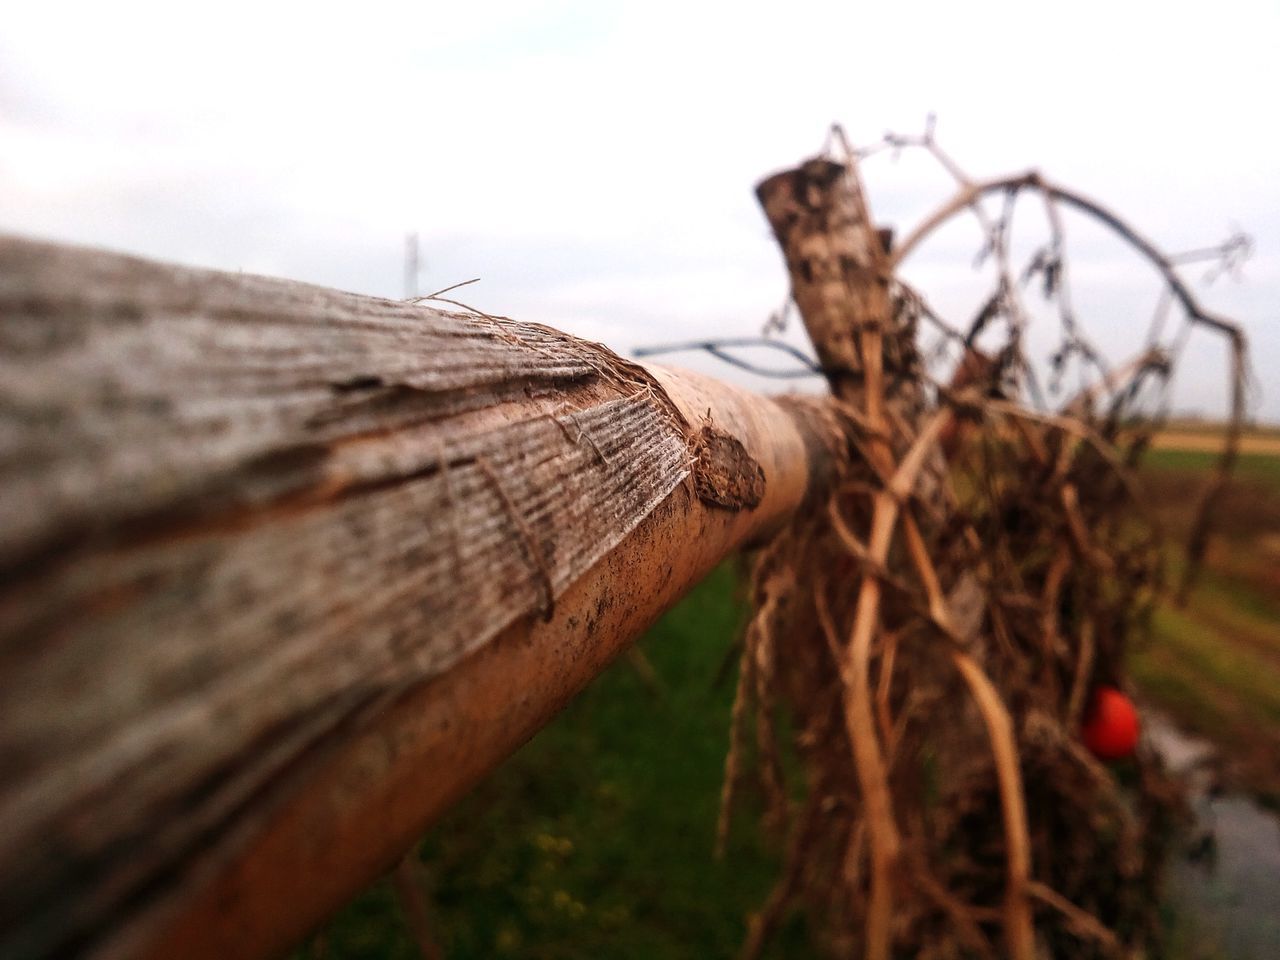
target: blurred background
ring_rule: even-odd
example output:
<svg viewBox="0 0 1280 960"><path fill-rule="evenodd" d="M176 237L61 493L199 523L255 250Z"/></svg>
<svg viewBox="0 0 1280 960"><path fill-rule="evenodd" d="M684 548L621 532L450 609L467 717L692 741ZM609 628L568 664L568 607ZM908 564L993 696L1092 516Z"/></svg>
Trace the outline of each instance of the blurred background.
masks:
<svg viewBox="0 0 1280 960"><path fill-rule="evenodd" d="M1216 5L975 3L787 4L533 2L308 4L228 2L200 9L130 0L110 5L58 2L14 5L0 31L0 229L206 266L282 276L373 295L403 297L405 234L418 234L420 294L480 276L465 298L482 310L555 325L614 347L755 332L786 295L786 276L751 191L758 179L817 151L831 122L843 122L856 145L875 142L885 130L914 133L936 112L939 142L976 178L1037 166L1056 179L1108 202L1170 252L1205 247L1244 229L1257 245L1243 280L1216 283L1204 300L1245 324L1261 372L1280 366L1276 304L1280 296L1280 134L1267 101L1280 84L1280 11L1274 3L1233 0ZM1137 339L1156 296L1154 281L1117 245L1070 221L1074 274L1106 348L1123 355L1125 333ZM942 311L967 317L983 287L970 274L979 234L963 219L913 258L906 273ZM875 215L901 230L946 195L952 185L928 158L882 156L867 171ZM1205 373L1179 383L1174 405L1187 411L1221 412L1221 363L1205 362ZM1280 392L1262 388L1255 414L1280 421Z"/></svg>

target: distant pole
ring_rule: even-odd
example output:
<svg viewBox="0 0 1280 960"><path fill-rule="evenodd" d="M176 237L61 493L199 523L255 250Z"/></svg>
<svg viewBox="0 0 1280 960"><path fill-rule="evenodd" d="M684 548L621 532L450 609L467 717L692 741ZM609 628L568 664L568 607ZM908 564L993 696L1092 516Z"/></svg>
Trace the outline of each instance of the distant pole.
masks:
<svg viewBox="0 0 1280 960"><path fill-rule="evenodd" d="M407 300L418 297L419 259L418 233L414 232L406 234L404 258L404 297Z"/></svg>

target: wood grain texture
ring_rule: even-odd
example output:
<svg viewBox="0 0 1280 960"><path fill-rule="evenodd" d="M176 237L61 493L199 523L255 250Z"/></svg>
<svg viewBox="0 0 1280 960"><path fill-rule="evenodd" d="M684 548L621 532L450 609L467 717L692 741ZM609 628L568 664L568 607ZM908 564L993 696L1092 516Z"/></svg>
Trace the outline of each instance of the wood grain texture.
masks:
<svg viewBox="0 0 1280 960"><path fill-rule="evenodd" d="M849 379L860 385L864 362L858 344L858 333L869 325L885 326L890 316L884 253L861 190L849 188L847 167L827 159L815 158L796 168L769 177L757 185L756 193L782 250L791 281L791 291L822 364L839 395Z"/></svg>
<svg viewBox="0 0 1280 960"><path fill-rule="evenodd" d="M109 254L0 238L0 709L0 956L33 957L91 947L112 925L158 896L200 856L262 814L268 797L325 744L376 715L405 690L446 670L520 618L552 616L557 596L621 541L690 475L689 426L654 377L603 349L538 325L458 314L282 281L170 267Z"/></svg>

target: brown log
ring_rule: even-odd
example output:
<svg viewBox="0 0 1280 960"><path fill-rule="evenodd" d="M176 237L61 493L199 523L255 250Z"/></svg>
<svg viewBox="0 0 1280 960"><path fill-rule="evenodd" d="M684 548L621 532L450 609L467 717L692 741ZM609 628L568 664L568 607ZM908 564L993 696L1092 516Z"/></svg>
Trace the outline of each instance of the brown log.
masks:
<svg viewBox="0 0 1280 960"><path fill-rule="evenodd" d="M0 780L0 956L268 956L282 951L401 856L429 823L540 726L726 554L785 520L821 472L802 420L780 405L702 377L642 367L547 327L329 291L303 284L172 267L114 255L0 237Z"/></svg>

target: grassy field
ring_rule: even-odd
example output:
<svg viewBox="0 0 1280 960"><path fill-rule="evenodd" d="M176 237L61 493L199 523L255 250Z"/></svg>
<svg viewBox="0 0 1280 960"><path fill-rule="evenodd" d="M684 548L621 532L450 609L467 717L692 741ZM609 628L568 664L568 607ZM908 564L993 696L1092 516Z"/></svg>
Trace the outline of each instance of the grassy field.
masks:
<svg viewBox="0 0 1280 960"><path fill-rule="evenodd" d="M421 846L438 940L449 958L511 957L712 958L734 956L744 939L746 916L762 902L777 872L776 855L754 830L754 797L747 796L725 861L711 856L733 684L732 672L716 681L742 616L733 569L722 568L658 624L641 645L660 682L656 693L624 658L435 828ZM1166 605L1157 612L1153 639L1136 650L1132 668L1142 693L1182 723L1224 744L1240 777L1259 794L1280 797L1280 468L1278 456L1250 453L1240 464L1241 482L1226 501L1221 535L1210 552L1204 576L1185 610ZM298 957L417 958L385 881L355 900ZM1146 476L1161 514L1175 535L1185 529L1194 495L1214 459L1204 450L1154 450ZM793 918L769 954L775 957L811 957L800 919Z"/></svg>
<svg viewBox="0 0 1280 960"><path fill-rule="evenodd" d="M1280 806L1280 454L1253 453L1242 455L1236 473L1237 479L1225 497L1201 576L1185 607L1178 608L1168 601L1156 613L1152 641L1136 645L1131 666L1141 693L1189 729L1205 735L1222 745L1233 778L1272 806ZM1155 449L1148 458L1145 477L1157 509L1174 537L1185 536L1194 503L1215 457L1202 450ZM1171 564L1173 574L1179 573L1176 558Z"/></svg>
<svg viewBox="0 0 1280 960"><path fill-rule="evenodd" d="M733 570L724 566L655 626L640 646L660 681L656 693L625 657L604 674L562 714L466 800L426 838L421 847L441 945L450 958L512 957L709 958L734 956L743 941L746 915L764 899L777 873L777 860L748 823L740 822L722 863L711 857L733 689L733 671L715 682L742 617ZM398 918L388 883L382 882L353 903L299 956L345 958L414 958L418 956ZM784 933L773 956L811 956L797 920ZM741 819L755 821L754 798L746 796Z"/></svg>

